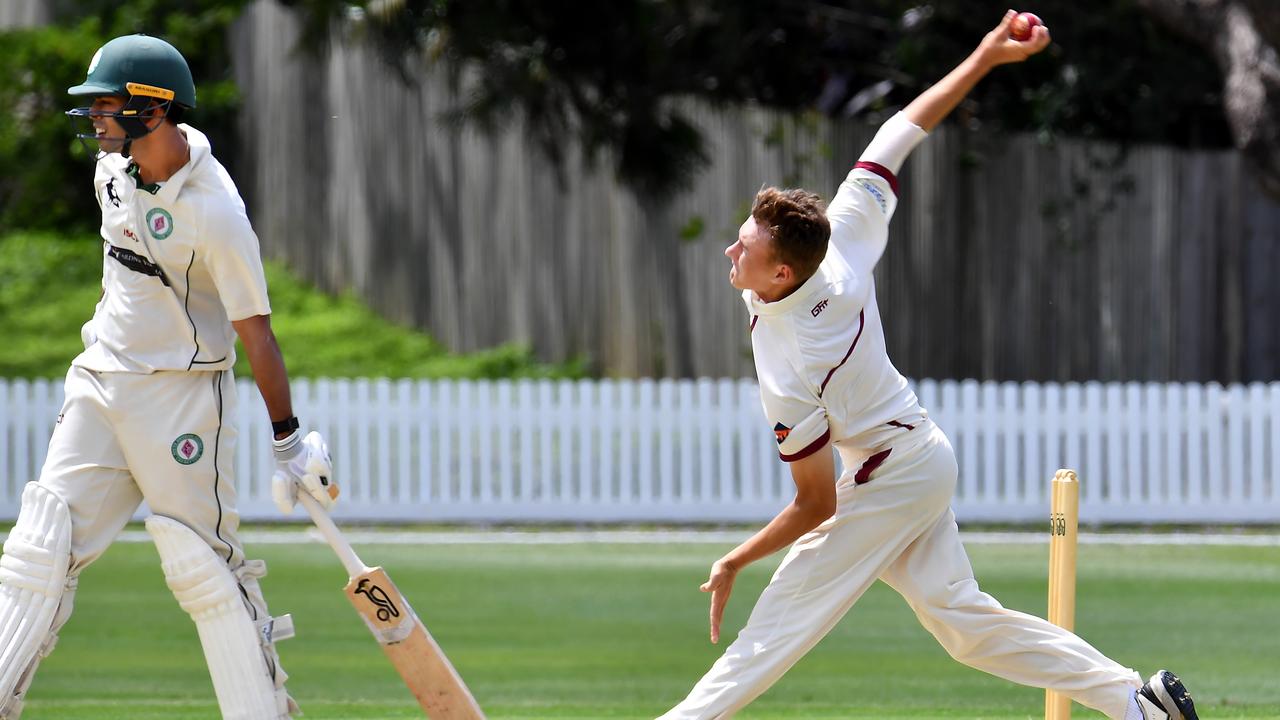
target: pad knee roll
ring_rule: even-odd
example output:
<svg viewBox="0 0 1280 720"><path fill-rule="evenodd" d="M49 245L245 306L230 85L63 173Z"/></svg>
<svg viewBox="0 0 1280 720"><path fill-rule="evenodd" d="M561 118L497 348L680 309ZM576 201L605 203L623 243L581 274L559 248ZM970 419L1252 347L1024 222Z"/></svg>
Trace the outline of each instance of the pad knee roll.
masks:
<svg viewBox="0 0 1280 720"><path fill-rule="evenodd" d="M68 506L57 494L34 482L26 485L22 497L22 505L17 522L4 543L4 554L0 558L0 717L17 717L26 688L40 659L53 649L53 625L67 585L70 563L71 521Z"/></svg>
<svg viewBox="0 0 1280 720"><path fill-rule="evenodd" d="M262 645L271 639L261 635L261 626L250 619L238 581L229 568L195 532L181 523L163 516L151 516L146 521L146 526L156 545L167 582L183 610L189 614L196 625L221 711L226 720L258 720L288 718L292 708L287 693L275 683L275 667L269 667Z"/></svg>

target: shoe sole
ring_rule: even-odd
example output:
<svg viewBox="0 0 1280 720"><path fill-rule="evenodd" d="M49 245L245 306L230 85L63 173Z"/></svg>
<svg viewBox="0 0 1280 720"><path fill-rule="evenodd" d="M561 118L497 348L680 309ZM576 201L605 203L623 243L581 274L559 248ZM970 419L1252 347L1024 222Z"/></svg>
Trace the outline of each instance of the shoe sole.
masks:
<svg viewBox="0 0 1280 720"><path fill-rule="evenodd" d="M1177 675L1169 671L1163 671L1160 675L1164 689L1173 700L1178 712L1183 716L1184 720L1198 720L1193 700L1191 696Z"/></svg>

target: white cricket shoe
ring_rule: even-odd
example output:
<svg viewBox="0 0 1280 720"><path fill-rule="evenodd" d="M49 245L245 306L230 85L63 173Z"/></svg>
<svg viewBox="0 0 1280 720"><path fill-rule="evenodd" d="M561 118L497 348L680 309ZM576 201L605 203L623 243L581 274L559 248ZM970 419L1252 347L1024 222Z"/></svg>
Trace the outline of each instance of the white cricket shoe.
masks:
<svg viewBox="0 0 1280 720"><path fill-rule="evenodd" d="M1191 696L1177 676L1168 670L1161 670L1156 673L1137 691L1135 698L1138 707L1146 720L1199 720Z"/></svg>

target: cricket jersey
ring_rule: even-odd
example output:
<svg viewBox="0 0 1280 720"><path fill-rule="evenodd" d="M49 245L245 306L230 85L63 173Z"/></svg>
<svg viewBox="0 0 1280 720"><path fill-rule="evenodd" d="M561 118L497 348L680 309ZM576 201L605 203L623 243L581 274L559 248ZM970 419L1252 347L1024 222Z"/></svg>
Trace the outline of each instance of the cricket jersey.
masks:
<svg viewBox="0 0 1280 720"><path fill-rule="evenodd" d="M827 252L816 273L788 296L775 302L764 302L750 289L742 293L751 317L751 339L764 413L775 434L783 461L797 461L819 450L830 440L839 450L846 467L860 463L902 433L907 432L927 417L911 388L889 360L875 296L873 270L887 243L889 222L897 205L898 183L895 175L906 155L926 134L900 114L887 121L840 187L826 213L832 229Z"/></svg>
<svg viewBox="0 0 1280 720"><path fill-rule="evenodd" d="M103 217L100 233L103 241L103 294L85 331L87 349L74 360L72 365L100 372L210 371L230 369L235 362L233 321L271 313L257 236L250 225L242 198L224 167L213 157L208 139L193 127L180 125L190 147L190 161L164 183L143 185L132 160L115 153L98 160L94 184Z"/></svg>

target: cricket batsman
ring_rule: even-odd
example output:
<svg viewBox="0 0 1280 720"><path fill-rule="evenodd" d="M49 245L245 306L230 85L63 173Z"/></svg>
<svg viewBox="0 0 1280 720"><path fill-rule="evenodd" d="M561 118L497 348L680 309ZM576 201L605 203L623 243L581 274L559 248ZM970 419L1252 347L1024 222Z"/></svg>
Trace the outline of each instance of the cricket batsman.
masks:
<svg viewBox="0 0 1280 720"><path fill-rule="evenodd" d="M1135 672L1112 661L1077 636L1039 618L1005 608L978 587L949 506L958 475L952 447L889 360L874 291L873 269L885 248L899 190L897 174L907 156L994 66L1022 61L1050 45L1048 29L1040 25L1023 42L1010 37L1011 10L965 61L889 120L879 130L826 209L820 196L804 190L761 189L734 243L727 248L731 284L741 291L750 317L751 339L764 411L797 487L795 499L761 530L713 564L702 590L710 594L710 638L718 642L722 615L740 569L790 544L790 548L735 641L664 720L706 720L730 717L771 686L838 622L877 578L904 596L920 621L956 660L1014 682L1054 690L1115 720L1197 720L1192 699L1176 676L1162 669L1143 684ZM844 473L836 479L832 447L841 456Z"/></svg>
<svg viewBox="0 0 1280 720"><path fill-rule="evenodd" d="M102 212L103 274L101 299L82 333L85 349L72 363L65 380L65 398L39 479L25 486L19 517L0 558L0 718L18 718L39 661L53 650L59 630L70 618L79 574L105 551L144 499L153 513L145 523L157 547L168 586L196 625L223 717L250 720L287 718L299 709L287 693L275 642L293 635L290 617L271 617L258 581L267 574L264 561L247 559L239 537L233 457L236 441L235 337L241 339L273 425L277 466L272 486L274 500L287 513L302 490L329 507L337 496L326 444L317 432L302 437L292 407L286 368L271 327L270 308L257 239L236 188L203 134L180 119L196 105L196 90L187 62L175 47L156 37L132 35L112 39L92 57L85 82L67 91L90 104L67 113L93 129L78 135L97 155L94 189Z"/></svg>

